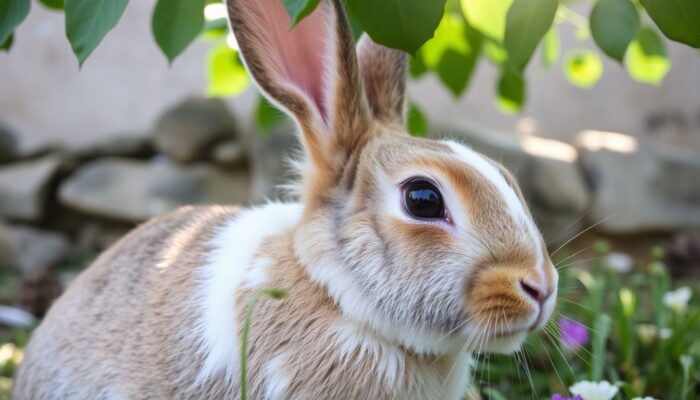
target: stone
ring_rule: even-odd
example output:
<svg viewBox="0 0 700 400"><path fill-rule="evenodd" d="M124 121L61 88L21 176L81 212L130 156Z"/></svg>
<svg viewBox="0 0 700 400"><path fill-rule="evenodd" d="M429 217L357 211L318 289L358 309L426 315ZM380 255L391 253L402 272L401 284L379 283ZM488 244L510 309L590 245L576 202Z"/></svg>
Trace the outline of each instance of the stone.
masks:
<svg viewBox="0 0 700 400"><path fill-rule="evenodd" d="M632 137L615 133L589 131L581 133L577 139L582 164L594 193L590 220L590 224L598 224L598 229L603 232L616 234L654 232L673 232L700 228L700 158L692 152L686 152L655 147L643 143L639 143Z"/></svg>
<svg viewBox="0 0 700 400"><path fill-rule="evenodd" d="M23 225L11 225L2 223L0 227L0 265L4 265L16 271L21 277L24 282L35 282L41 280L47 273L67 256L70 247L68 239L61 234L56 232L47 231Z"/></svg>
<svg viewBox="0 0 700 400"><path fill-rule="evenodd" d="M0 217L13 220L36 221L40 220L43 216L51 185L63 162L61 157L54 155L49 155L36 159L23 161L0 166Z"/></svg>
<svg viewBox="0 0 700 400"><path fill-rule="evenodd" d="M218 99L190 98L172 107L161 116L154 129L153 137L156 150L166 155L175 161L183 164L205 159L213 145L224 140L236 138L237 128L234 118L224 103Z"/></svg>
<svg viewBox="0 0 700 400"><path fill-rule="evenodd" d="M223 172L211 166L199 164L181 167L166 160L141 161L112 158L104 158L87 163L60 185L59 192L59 201L65 206L89 214L124 221L139 222L184 205L197 204L247 204L250 197L250 180L246 171L233 171Z"/></svg>
<svg viewBox="0 0 700 400"><path fill-rule="evenodd" d="M16 158L18 150L18 139L14 136L10 130L2 125L0 125L0 164L6 163L12 161Z"/></svg>
<svg viewBox="0 0 700 400"><path fill-rule="evenodd" d="M284 124L266 135L255 134L250 135L248 148L249 154L248 158L250 163L252 178L252 200L258 202L267 199L275 199L287 197L289 191L284 188L284 184L290 184L296 178L288 160L294 155L300 153L300 143L293 126L289 124Z"/></svg>
<svg viewBox="0 0 700 400"><path fill-rule="evenodd" d="M470 146L477 151L504 165L516 178L534 217L547 242L551 244L562 243L580 231L582 223L582 216L590 205L590 195L587 183L578 163L578 156L575 148L563 142L532 136L519 138L514 135L490 131L480 127L463 125L458 128L452 129L453 137Z"/></svg>
<svg viewBox="0 0 700 400"><path fill-rule="evenodd" d="M212 151L212 158L215 163L222 166L229 167L241 166L246 165L247 157L244 145L240 140L228 140L216 145Z"/></svg>
<svg viewBox="0 0 700 400"><path fill-rule="evenodd" d="M93 159L99 157L113 157L136 158L142 159L150 157L153 153L152 146L149 138L143 134L125 133L121 134L115 134L104 140L94 143L90 143L72 151L77 156L82 159Z"/></svg>
<svg viewBox="0 0 700 400"><path fill-rule="evenodd" d="M19 308L4 305L0 305L0 326L3 326L13 328L32 328L37 321L35 317L30 313Z"/></svg>

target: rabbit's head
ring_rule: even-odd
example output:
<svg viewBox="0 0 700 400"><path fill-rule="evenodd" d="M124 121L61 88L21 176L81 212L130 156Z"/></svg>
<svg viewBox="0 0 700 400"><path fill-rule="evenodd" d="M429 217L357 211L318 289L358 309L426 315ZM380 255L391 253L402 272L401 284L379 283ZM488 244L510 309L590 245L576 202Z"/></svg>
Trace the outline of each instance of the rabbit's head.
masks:
<svg viewBox="0 0 700 400"><path fill-rule="evenodd" d="M405 96L407 56L401 52L378 45L364 35L356 46L339 0L323 0L315 11L292 29L281 0L227 0L232 27L248 70L267 97L295 119L307 155L300 190L305 213L295 235L295 252L314 280L325 286L346 315L418 352L446 352L458 348L509 352L519 347L527 331L543 327L554 309L558 276L515 180L502 166L459 143L415 138L406 133Z"/></svg>

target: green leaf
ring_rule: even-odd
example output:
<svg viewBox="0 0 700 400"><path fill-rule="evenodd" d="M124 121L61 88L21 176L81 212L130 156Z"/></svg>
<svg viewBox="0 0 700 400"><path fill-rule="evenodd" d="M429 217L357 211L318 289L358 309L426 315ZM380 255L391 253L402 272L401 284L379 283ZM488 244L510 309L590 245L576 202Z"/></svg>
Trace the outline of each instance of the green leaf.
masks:
<svg viewBox="0 0 700 400"><path fill-rule="evenodd" d="M284 0L284 6L286 10L292 21L292 27L296 26L300 21L311 13L319 4L320 0Z"/></svg>
<svg viewBox="0 0 700 400"><path fill-rule="evenodd" d="M592 332L592 351L590 367L590 376L592 380L597 381L601 380L603 377L603 372L606 362L605 358L606 348L606 342L611 330L612 320L607 314L599 314L596 318Z"/></svg>
<svg viewBox="0 0 700 400"><path fill-rule="evenodd" d="M421 48L420 53L426 67L436 71L441 80L454 96L459 96L467 86L479 56L481 44L481 35L469 26L462 16L452 13L446 13L436 31L434 37Z"/></svg>
<svg viewBox="0 0 700 400"><path fill-rule="evenodd" d="M508 11L507 16L505 30L504 45L508 54L509 61L513 66L522 71L529 61L539 42L551 27L558 7L558 0L515 0Z"/></svg>
<svg viewBox="0 0 700 400"><path fill-rule="evenodd" d="M2 0L0 3L0 43L4 44L12 34L17 26L26 18L30 8L30 0Z"/></svg>
<svg viewBox="0 0 700 400"><path fill-rule="evenodd" d="M39 0L42 4L49 8L57 10L63 10L64 8L64 0Z"/></svg>
<svg viewBox="0 0 700 400"><path fill-rule="evenodd" d="M599 0L593 8L590 17L590 27L593 39L605 54L622 63L626 51L629 44L637 34L640 28L640 19L638 9L628 0Z"/></svg>
<svg viewBox="0 0 700 400"><path fill-rule="evenodd" d="M167 58L170 63L197 37L204 27L204 20L203 9L205 4L204 0L158 0L152 18L152 32L157 43Z"/></svg>
<svg viewBox="0 0 700 400"><path fill-rule="evenodd" d="M268 133L287 119L287 115L278 109L262 96L260 96L255 111L255 121L258 128L262 133Z"/></svg>
<svg viewBox="0 0 700 400"><path fill-rule="evenodd" d="M65 0L65 5L66 33L75 54L81 66L88 57L102 40L107 33L117 24L127 5L128 0Z"/></svg>
<svg viewBox="0 0 700 400"><path fill-rule="evenodd" d="M493 64L499 66L504 64L507 60L508 55L505 49L501 43L492 39L488 37L484 37L483 44L483 51L488 60Z"/></svg>
<svg viewBox="0 0 700 400"><path fill-rule="evenodd" d="M443 15L446 0L384 0L380 1L374 0L347 0L346 4L353 17L360 23L363 28L374 41L389 47L400 49L412 54L416 52L422 44L431 38Z"/></svg>
<svg viewBox="0 0 700 400"><path fill-rule="evenodd" d="M545 69L549 69L553 65L558 62L561 52L560 42L557 28L554 25L545 35L542 44L542 64Z"/></svg>
<svg viewBox="0 0 700 400"><path fill-rule="evenodd" d="M409 106L408 115L408 130L412 136L423 137L427 136L428 132L428 123L427 119L419 108L412 102Z"/></svg>
<svg viewBox="0 0 700 400"><path fill-rule="evenodd" d="M565 75L569 82L576 86L584 88L589 88L596 84L601 77L603 72L603 65L599 56L591 50L575 50L569 52L566 56L563 66Z"/></svg>
<svg viewBox="0 0 700 400"><path fill-rule="evenodd" d="M525 84L523 76L509 68L504 67L498 81L497 92L497 105L502 112L509 114L517 113L521 111L525 98Z"/></svg>
<svg viewBox="0 0 700 400"><path fill-rule="evenodd" d="M506 20L508 12L513 0L461 0L462 9L469 24L478 30L486 36L498 42L502 42L505 34Z"/></svg>
<svg viewBox="0 0 700 400"><path fill-rule="evenodd" d="M693 47L700 48L700 1L696 0L641 0L641 2L650 16L660 29L669 39L683 43Z"/></svg>
<svg viewBox="0 0 700 400"><path fill-rule="evenodd" d="M248 87L250 80L244 66L239 57L237 52L228 47L226 43L221 43L210 50L207 59L207 78L208 82L207 93L210 96L235 96L241 93Z"/></svg>
<svg viewBox="0 0 700 400"><path fill-rule="evenodd" d="M428 70L423 60L422 54L419 51L419 53L410 57L409 64L409 73L412 78L417 78L425 74Z"/></svg>
<svg viewBox="0 0 700 400"><path fill-rule="evenodd" d="M14 34L10 34L10 35L5 41L5 42L0 44L0 50L8 52L11 48L13 43L14 38Z"/></svg>
<svg viewBox="0 0 700 400"><path fill-rule="evenodd" d="M639 32L636 38L631 42L626 55L625 64L629 75L634 79L640 82L653 84L657 84L661 83L669 70L671 65L671 61L668 57L667 50L661 37L651 28L647 27L643 27Z"/></svg>

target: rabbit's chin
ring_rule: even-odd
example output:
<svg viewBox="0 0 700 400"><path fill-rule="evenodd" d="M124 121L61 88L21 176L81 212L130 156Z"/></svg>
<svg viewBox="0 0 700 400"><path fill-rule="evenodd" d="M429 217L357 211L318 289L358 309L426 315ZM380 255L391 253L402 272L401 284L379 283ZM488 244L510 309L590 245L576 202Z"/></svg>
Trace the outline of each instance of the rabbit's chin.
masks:
<svg viewBox="0 0 700 400"><path fill-rule="evenodd" d="M518 332L505 336L501 336L489 339L485 346L484 352L506 354L511 354L520 349L527 335L527 332Z"/></svg>

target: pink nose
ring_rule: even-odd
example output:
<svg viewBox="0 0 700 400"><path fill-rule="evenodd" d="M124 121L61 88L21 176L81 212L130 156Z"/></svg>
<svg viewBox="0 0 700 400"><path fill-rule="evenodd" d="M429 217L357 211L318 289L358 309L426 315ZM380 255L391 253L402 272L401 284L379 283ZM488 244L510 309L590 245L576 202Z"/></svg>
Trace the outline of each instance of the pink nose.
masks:
<svg viewBox="0 0 700 400"><path fill-rule="evenodd" d="M528 282L523 279L522 278L519 282L522 290L531 298L541 305L545 302L552 293L552 291L548 291L545 287L536 285Z"/></svg>

